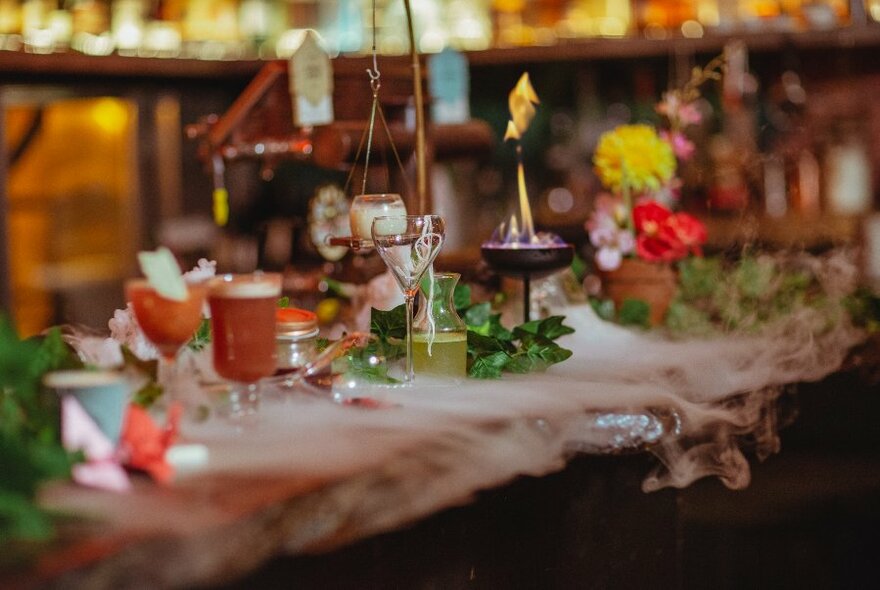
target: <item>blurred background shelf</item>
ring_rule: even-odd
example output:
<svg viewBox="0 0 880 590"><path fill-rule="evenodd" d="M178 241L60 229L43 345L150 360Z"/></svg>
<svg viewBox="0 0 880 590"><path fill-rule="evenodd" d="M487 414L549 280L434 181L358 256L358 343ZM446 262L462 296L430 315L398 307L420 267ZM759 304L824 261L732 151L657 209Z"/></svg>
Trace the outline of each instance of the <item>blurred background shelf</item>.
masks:
<svg viewBox="0 0 880 590"><path fill-rule="evenodd" d="M195 12L174 16L150 11L144 24L178 32L178 46L163 52L93 44L103 55L87 55L82 44L33 45L39 38L6 31L0 17L0 100L4 166L0 169L0 268L0 308L13 310L25 334L68 319L104 328L109 306L122 304L121 278L136 272L135 251L164 243L177 243L185 260L206 256L231 269L274 267L309 276L371 268L369 257L346 256L340 263L326 264L306 239L308 204L317 183L344 183L369 107L366 4L343 0L335 2L246 0L203 4L243 20L242 7L288 11L271 22L279 28L255 34L243 21L224 33L216 17L204 18L201 29ZM880 0L789 2L757 16L755 2L740 2L736 22L725 22L715 1L672 3L661 0L601 3L603 10L621 9L627 25L610 38L576 29L590 3L582 0L484 3L437 0L418 5L449 8L418 26L443 25L448 43L462 50L470 66L470 121L457 126L431 125L432 191L439 211L452 220L442 260L459 267L475 267L477 247L511 214L516 202L515 155L502 138L508 117L507 93L526 69L542 101L524 144L527 184L537 224L576 244L589 260L584 224L600 188L592 172L591 156L599 135L617 123L656 120L655 104L664 91L686 80L692 68L733 47L739 60L736 82L726 89L707 84L701 107L705 119L694 134L698 158L683 169L682 207L707 219L712 249L732 250L751 240L771 246L820 248L860 240L861 218L876 209L880 180L880 21ZM283 53L289 30L312 23L340 53L333 60L339 109L333 131L344 139L331 167L256 157L257 142L231 143L225 175L233 213L229 227L217 228L211 221L212 170L189 131L228 111L261 70ZM395 144L410 150L408 98L412 88L396 2L378 0L383 88ZM871 189L860 215L838 216L828 199L826 177L839 147L850 147ZM47 281L52 269L73 268L81 260L110 260L117 276L90 285ZM732 164L741 178L738 201L724 209L712 202L721 176ZM454 36L462 7L484 13L481 45ZM768 204L765 177L769 169L780 175L772 207ZM110 19L87 39L117 42ZM356 6L359 20L346 21L331 9ZM812 173L811 202L803 200L803 172ZM426 28L422 41L425 62L436 49ZM400 179L384 172L371 177L377 188ZM340 45L343 24L356 37L347 48ZM824 6L823 21L810 20L815 5ZM784 217L770 217L782 201Z"/></svg>
<svg viewBox="0 0 880 590"><path fill-rule="evenodd" d="M710 238L706 246L708 250L735 250L747 245L759 245L772 248L822 250L830 247L856 243L860 238L863 220L858 216L823 215L814 217L806 217L795 215L777 218L747 213L735 216L723 216L711 215L703 217Z"/></svg>
<svg viewBox="0 0 880 590"><path fill-rule="evenodd" d="M849 50L880 47L880 22L863 25L842 27L829 30L774 30L719 32L709 31L697 38L687 38L679 34L655 39L640 37L576 39L561 39L547 45L498 47L464 51L471 66L513 65L538 63L595 60L624 60L642 57L665 57L671 54L700 54L717 53L734 40L745 43L751 52L764 53L788 50ZM19 77L27 79L42 75L101 77L105 76L140 79L149 78L238 79L254 76L269 59L253 57L229 57L222 59L199 59L191 57L149 57L122 55L115 53L100 56L84 54L70 49L45 54L16 50L0 50L0 75L11 81ZM360 64L365 57L355 54L342 54L334 58L337 65L348 61ZM388 54L382 61L405 63L407 58Z"/></svg>

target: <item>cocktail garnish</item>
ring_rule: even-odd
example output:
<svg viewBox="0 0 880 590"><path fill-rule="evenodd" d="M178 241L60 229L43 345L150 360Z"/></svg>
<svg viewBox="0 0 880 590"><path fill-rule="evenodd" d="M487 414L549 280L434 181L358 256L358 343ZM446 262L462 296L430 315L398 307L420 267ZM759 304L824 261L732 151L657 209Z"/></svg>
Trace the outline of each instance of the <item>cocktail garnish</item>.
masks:
<svg viewBox="0 0 880 590"><path fill-rule="evenodd" d="M186 299L188 291L179 266L171 251L164 246L154 251L143 251L138 253L138 260L142 271L149 283L159 295L168 299L182 301Z"/></svg>

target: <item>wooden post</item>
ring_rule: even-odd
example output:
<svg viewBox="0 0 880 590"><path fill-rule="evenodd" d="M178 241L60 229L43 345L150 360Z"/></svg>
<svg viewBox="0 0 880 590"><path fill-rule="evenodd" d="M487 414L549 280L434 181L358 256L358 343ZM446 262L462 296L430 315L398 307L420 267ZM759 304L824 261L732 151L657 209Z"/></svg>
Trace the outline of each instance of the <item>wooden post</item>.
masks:
<svg viewBox="0 0 880 590"><path fill-rule="evenodd" d="M415 110L416 140L415 152L416 158L416 187L419 205L418 214L425 214L427 205L427 179L425 126L422 90L421 69L418 49L416 44L410 0L404 0L410 46L410 54L412 62Z"/></svg>

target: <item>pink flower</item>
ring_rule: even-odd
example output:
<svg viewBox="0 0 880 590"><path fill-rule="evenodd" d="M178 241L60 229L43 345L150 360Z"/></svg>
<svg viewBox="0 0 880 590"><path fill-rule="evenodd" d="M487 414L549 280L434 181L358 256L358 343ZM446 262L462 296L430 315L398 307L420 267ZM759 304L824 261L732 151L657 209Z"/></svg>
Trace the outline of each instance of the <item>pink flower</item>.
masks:
<svg viewBox="0 0 880 590"><path fill-rule="evenodd" d="M634 252L635 242L632 232L627 229L617 228L612 231L605 229L590 234L591 243L597 248L595 259L598 268L604 271L614 270L620 266L624 255Z"/></svg>
<svg viewBox="0 0 880 590"><path fill-rule="evenodd" d="M656 106L656 110L658 113L670 118L680 109L680 99L678 93L672 92L664 92L661 101Z"/></svg>
<svg viewBox="0 0 880 590"><path fill-rule="evenodd" d="M627 209L622 201L604 193L596 199L596 206L586 225L592 245L596 248L595 260L599 269L607 271L614 270L620 266L623 256L634 251L635 241L632 231L625 227L627 220Z"/></svg>
<svg viewBox="0 0 880 590"><path fill-rule="evenodd" d="M695 146L682 132L671 132L663 130L660 134L661 138L669 144L677 158L682 160L686 160L693 156L695 152Z"/></svg>
<svg viewBox="0 0 880 590"><path fill-rule="evenodd" d="M197 266L183 275L184 280L189 283L196 283L208 280L216 275L216 261L210 261L205 258L198 259Z"/></svg>
<svg viewBox="0 0 880 590"><path fill-rule="evenodd" d="M136 356L142 360L153 360L158 358L158 350L149 341L143 333L136 321L131 303L128 303L125 310L116 310L113 317L108 322L112 339L125 346Z"/></svg>
<svg viewBox="0 0 880 590"><path fill-rule="evenodd" d="M586 225L588 231L592 232L604 227L617 228L625 226L627 221L627 208L623 200L606 193L602 193L596 198L594 211Z"/></svg>
<svg viewBox="0 0 880 590"><path fill-rule="evenodd" d="M700 123L702 119L702 115L694 103L685 103L680 106L677 113L677 117L681 126L696 124Z"/></svg>
<svg viewBox="0 0 880 590"><path fill-rule="evenodd" d="M699 110L693 102L682 102L681 98L677 92L667 92L663 94L662 99L656 106L656 111L668 118L674 127L683 127L698 123L702 120L702 116Z"/></svg>

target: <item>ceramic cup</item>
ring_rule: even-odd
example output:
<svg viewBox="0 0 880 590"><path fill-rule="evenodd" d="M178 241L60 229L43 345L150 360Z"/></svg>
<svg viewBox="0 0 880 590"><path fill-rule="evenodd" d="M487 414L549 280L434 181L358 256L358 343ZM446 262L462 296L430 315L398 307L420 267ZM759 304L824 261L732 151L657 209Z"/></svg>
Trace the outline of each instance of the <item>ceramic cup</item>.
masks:
<svg viewBox="0 0 880 590"><path fill-rule="evenodd" d="M56 391L60 396L69 395L74 397L102 431L114 445L118 443L120 436L129 393L127 380L119 373L111 371L71 370L50 372L42 379L45 386Z"/></svg>

